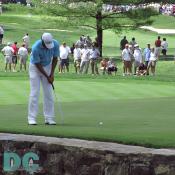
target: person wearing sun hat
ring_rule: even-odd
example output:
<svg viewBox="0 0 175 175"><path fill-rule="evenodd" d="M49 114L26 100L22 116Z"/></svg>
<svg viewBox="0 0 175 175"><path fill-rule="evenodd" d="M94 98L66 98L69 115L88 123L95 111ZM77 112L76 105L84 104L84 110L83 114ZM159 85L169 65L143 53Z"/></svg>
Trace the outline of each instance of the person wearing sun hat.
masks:
<svg viewBox="0 0 175 175"><path fill-rule="evenodd" d="M40 40L37 40L32 47L32 52L31 52L29 69L30 85L30 93L28 111L28 124L31 125L35 125L37 124L36 119L38 111L38 103L40 91L40 83L42 84L43 90L44 101L43 104L43 114L45 118L45 124L54 125L56 124L54 117L54 100L53 95L52 86L54 79L54 73L58 58L60 54L59 49L59 45L58 41L56 41L50 33L43 33Z"/></svg>

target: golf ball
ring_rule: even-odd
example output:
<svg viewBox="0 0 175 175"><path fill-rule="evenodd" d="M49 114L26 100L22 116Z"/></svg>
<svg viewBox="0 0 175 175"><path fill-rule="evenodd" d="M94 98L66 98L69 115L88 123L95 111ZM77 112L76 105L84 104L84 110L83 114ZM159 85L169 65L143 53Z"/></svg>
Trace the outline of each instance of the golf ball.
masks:
<svg viewBox="0 0 175 175"><path fill-rule="evenodd" d="M103 125L103 122L99 122L99 125Z"/></svg>

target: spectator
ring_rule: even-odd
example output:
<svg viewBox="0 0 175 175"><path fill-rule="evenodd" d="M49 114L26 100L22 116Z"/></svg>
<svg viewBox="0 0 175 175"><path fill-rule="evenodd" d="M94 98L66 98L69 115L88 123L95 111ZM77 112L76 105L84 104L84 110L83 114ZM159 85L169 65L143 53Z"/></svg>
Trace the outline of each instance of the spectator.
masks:
<svg viewBox="0 0 175 175"><path fill-rule="evenodd" d="M93 45L91 50L90 51L90 61L92 73L93 76L95 74L93 73L100 74L98 72L98 68L97 63L99 56L100 58L100 53L98 49L98 48L95 47L95 45Z"/></svg>
<svg viewBox="0 0 175 175"><path fill-rule="evenodd" d="M143 63L141 63L137 70L136 75L138 76L142 76L147 74L147 66Z"/></svg>
<svg viewBox="0 0 175 175"><path fill-rule="evenodd" d="M155 73L155 70L157 57L155 51L155 49L153 48L151 48L150 60L147 68L147 74L149 74L149 70L151 67L151 72L154 77Z"/></svg>
<svg viewBox="0 0 175 175"><path fill-rule="evenodd" d="M78 74L80 70L81 56L81 49L77 47L79 46L77 45L75 45L74 54L73 53L74 61L74 65L76 74L77 72Z"/></svg>
<svg viewBox="0 0 175 175"><path fill-rule="evenodd" d="M0 26L0 43L1 45L3 41L4 31L4 30L2 26Z"/></svg>
<svg viewBox="0 0 175 175"><path fill-rule="evenodd" d="M130 46L131 44L131 49L133 55L134 52L134 48L135 50L134 46L138 43L134 40L136 39L133 37L129 44Z"/></svg>
<svg viewBox="0 0 175 175"><path fill-rule="evenodd" d="M85 74L89 73L88 72L89 65L90 55L90 50L88 49L86 43L84 46L84 49L82 49L81 54L81 60L80 69L80 73L83 73L83 69L84 71ZM85 68L85 71L84 69Z"/></svg>
<svg viewBox="0 0 175 175"><path fill-rule="evenodd" d="M120 42L120 48L123 52L123 49L125 49L125 45L129 43L128 42L126 38L126 36L124 36L124 37Z"/></svg>
<svg viewBox="0 0 175 175"><path fill-rule="evenodd" d="M163 40L161 44L162 49L162 53L165 57L167 52L168 46L168 41L167 43L166 38L163 38Z"/></svg>
<svg viewBox="0 0 175 175"><path fill-rule="evenodd" d="M82 35L80 38L76 43L76 46L77 44L79 48L83 48L85 43L84 41L84 37Z"/></svg>
<svg viewBox="0 0 175 175"><path fill-rule="evenodd" d="M155 42L155 54L157 58L159 58L161 50L161 43L160 36L158 36L158 38Z"/></svg>
<svg viewBox="0 0 175 175"><path fill-rule="evenodd" d="M62 46L60 46L60 61L61 59L60 65L60 69L61 67L60 72L62 73L65 65L66 68L68 73L69 71L69 58L68 57L71 52L70 48L67 46L65 42L64 41Z"/></svg>
<svg viewBox="0 0 175 175"><path fill-rule="evenodd" d="M25 45L26 49L28 49L30 44L30 38L28 33L26 33L26 35L22 38Z"/></svg>
<svg viewBox="0 0 175 175"><path fill-rule="evenodd" d="M123 66L123 76L128 75L126 74L131 75L132 73L131 67L132 67L131 61L131 57L129 47L128 43L127 45L126 43L125 48L122 52L122 56Z"/></svg>
<svg viewBox="0 0 175 175"><path fill-rule="evenodd" d="M107 69L107 66L108 64L106 59L102 59L101 63L100 61L100 67L101 65L100 70L104 71L103 72L103 76L104 75Z"/></svg>
<svg viewBox="0 0 175 175"><path fill-rule="evenodd" d="M112 72L114 72L116 76L117 71L117 67L112 59L112 58L108 61L107 66L108 66L107 69L109 75L112 75Z"/></svg>
<svg viewBox="0 0 175 175"><path fill-rule="evenodd" d="M92 43L92 41L89 35L85 38L85 43L89 49L90 47L91 49Z"/></svg>
<svg viewBox="0 0 175 175"><path fill-rule="evenodd" d="M17 42L13 42L15 43L11 45L13 46L10 47L12 47L14 51L12 59L13 67L13 72L16 72L17 58L18 51Z"/></svg>
<svg viewBox="0 0 175 175"><path fill-rule="evenodd" d="M143 52L144 56L145 65L147 68L150 58L151 51L150 44L147 44L147 48L144 49L144 54Z"/></svg>
<svg viewBox="0 0 175 175"><path fill-rule="evenodd" d="M73 43L71 48L70 48L72 56L74 54L75 44L76 43ZM78 46L78 45L77 44L77 46Z"/></svg>
<svg viewBox="0 0 175 175"><path fill-rule="evenodd" d="M5 72L7 72L7 67L9 64L9 71L11 72L12 57L14 52L13 48L11 47L11 43L8 43L7 46L5 46L2 50L2 52L5 58Z"/></svg>
<svg viewBox="0 0 175 175"><path fill-rule="evenodd" d="M141 64L142 62L143 64L142 58L142 54L141 49L140 49L138 44L135 45L134 55L133 53L134 59L134 75L136 75L136 71L137 69Z"/></svg>
<svg viewBox="0 0 175 175"><path fill-rule="evenodd" d="M24 67L25 72L26 70L26 64L28 56L28 51L26 47L25 49L25 44L21 44L23 45L19 48L18 52L20 65L20 71L22 71L22 64Z"/></svg>

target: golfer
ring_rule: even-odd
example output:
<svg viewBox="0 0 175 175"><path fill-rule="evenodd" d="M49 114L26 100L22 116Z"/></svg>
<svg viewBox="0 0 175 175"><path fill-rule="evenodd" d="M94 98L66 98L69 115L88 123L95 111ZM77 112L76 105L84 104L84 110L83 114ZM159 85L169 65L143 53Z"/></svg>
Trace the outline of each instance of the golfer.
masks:
<svg viewBox="0 0 175 175"><path fill-rule="evenodd" d="M54 72L57 62L57 60L59 56L59 45L58 41L54 40L51 34L49 33L44 33L41 37L41 39L35 42L36 43L32 46L32 50L30 60L29 70L30 82L30 89L31 87L30 94L28 112L28 124L31 125L35 125L37 124L36 119L38 111L38 103L40 91L40 83L42 84L43 90L43 95L44 99L43 106L43 112L45 119L45 124L53 125L57 124L56 123L54 119L55 114L54 113L54 103L52 86L54 79Z"/></svg>

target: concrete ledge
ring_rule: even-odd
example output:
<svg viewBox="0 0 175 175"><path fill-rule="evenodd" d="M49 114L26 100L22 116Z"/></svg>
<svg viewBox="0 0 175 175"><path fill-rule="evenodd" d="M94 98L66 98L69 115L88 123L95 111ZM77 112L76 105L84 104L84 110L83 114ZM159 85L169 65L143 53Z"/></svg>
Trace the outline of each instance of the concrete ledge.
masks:
<svg viewBox="0 0 175 175"><path fill-rule="evenodd" d="M113 143L92 141L88 141L76 139L57 138L40 136L36 136L17 134L10 134L0 133L0 145L1 151L0 155L2 156L3 152L7 151L14 152L20 155L22 155L30 151L35 152L41 159L37 162L41 165L39 170L33 174L58 175L175 175L175 149L156 149L146 148L138 146L132 146ZM27 174L29 174L23 170L17 170L19 171L9 173L12 174L18 174L22 171ZM4 174L8 174L8 172L3 172L3 169L0 170Z"/></svg>

